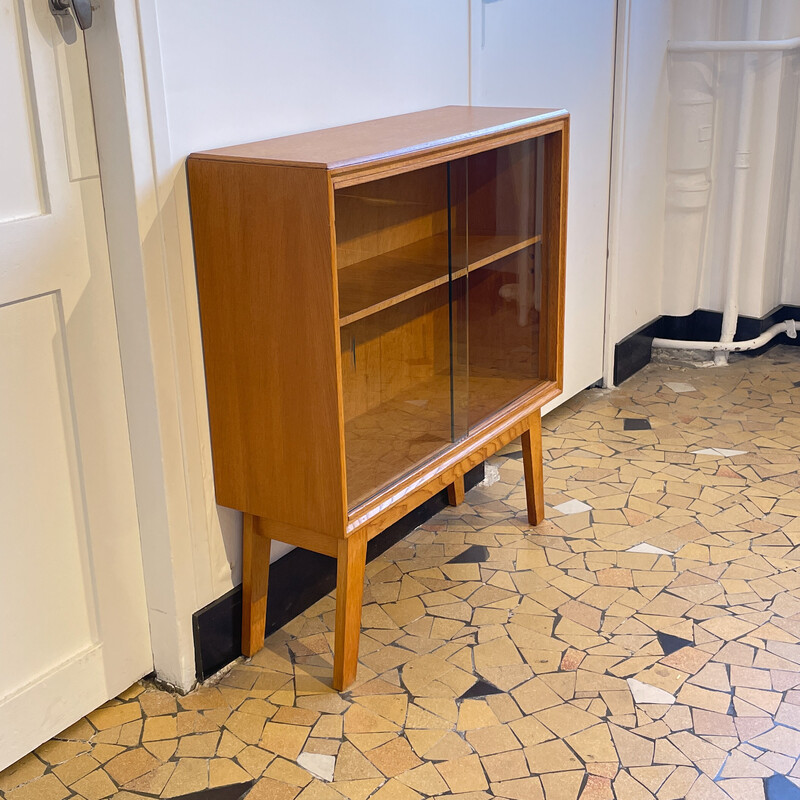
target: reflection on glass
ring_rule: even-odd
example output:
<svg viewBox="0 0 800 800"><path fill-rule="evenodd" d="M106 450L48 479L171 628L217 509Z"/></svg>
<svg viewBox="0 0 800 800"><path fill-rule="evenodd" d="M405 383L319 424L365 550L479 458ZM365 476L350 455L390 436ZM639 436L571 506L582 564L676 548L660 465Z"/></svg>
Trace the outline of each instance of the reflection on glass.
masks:
<svg viewBox="0 0 800 800"><path fill-rule="evenodd" d="M478 154L467 159L467 210L469 281L469 424L470 430L539 383L539 312L541 304L541 161L543 154L540 140L534 139Z"/></svg>
<svg viewBox="0 0 800 800"><path fill-rule="evenodd" d="M535 245L470 273L469 298L470 325L469 330L469 424L472 429L486 418L534 387L539 379L539 318L532 292L526 288L526 280L532 285L539 247Z"/></svg>
<svg viewBox="0 0 800 800"><path fill-rule="evenodd" d="M535 139L438 165L335 191L335 213L348 505L354 507L458 440L539 382L539 314L541 290L541 147Z"/></svg>
<svg viewBox="0 0 800 800"><path fill-rule="evenodd" d="M449 164L450 252L450 274L451 348L452 402L452 440L457 441L465 437L469 431L469 316L468 305L469 267L467 174L468 168L466 159L460 159Z"/></svg>
<svg viewBox="0 0 800 800"><path fill-rule="evenodd" d="M447 447L453 440L453 327L461 325L463 371L466 376L465 290L461 289L461 301L453 297L450 254L455 240L448 200L448 164L444 164L338 190L335 194L335 209L348 507L353 507Z"/></svg>

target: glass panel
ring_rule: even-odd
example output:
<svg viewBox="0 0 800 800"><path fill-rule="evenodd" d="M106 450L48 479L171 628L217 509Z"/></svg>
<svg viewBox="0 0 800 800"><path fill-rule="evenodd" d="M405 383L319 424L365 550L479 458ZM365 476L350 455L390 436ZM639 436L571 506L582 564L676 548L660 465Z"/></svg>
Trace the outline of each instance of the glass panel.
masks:
<svg viewBox="0 0 800 800"><path fill-rule="evenodd" d="M454 437L452 369L454 328L459 328L462 345L466 352L465 290L459 304L451 305L450 252L455 246L448 195L450 189L447 163L335 191L335 209L348 507L352 508L450 445ZM466 377L466 356L462 354L463 372ZM466 407L464 403L463 426L466 431Z"/></svg>
<svg viewBox="0 0 800 800"><path fill-rule="evenodd" d="M471 429L539 383L539 313L541 305L541 246L542 148L540 139L532 139L468 157L467 221L469 332L469 425Z"/></svg>
<svg viewBox="0 0 800 800"><path fill-rule="evenodd" d="M460 159L448 164L449 183L451 276L450 287L452 374L452 441L457 441L467 435L469 430L469 345L468 322L468 286L469 282L467 237L468 232L467 159Z"/></svg>
<svg viewBox="0 0 800 800"><path fill-rule="evenodd" d="M342 326L356 321L448 282L447 164L443 164L335 191L335 209L340 317Z"/></svg>

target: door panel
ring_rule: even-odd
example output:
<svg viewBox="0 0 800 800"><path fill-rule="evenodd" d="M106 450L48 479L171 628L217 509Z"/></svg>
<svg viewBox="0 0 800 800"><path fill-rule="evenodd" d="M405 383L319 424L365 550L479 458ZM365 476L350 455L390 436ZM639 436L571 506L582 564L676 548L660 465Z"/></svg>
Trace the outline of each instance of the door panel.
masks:
<svg viewBox="0 0 800 800"><path fill-rule="evenodd" d="M535 138L479 153L466 159L468 247L470 251L468 285L469 327L469 401L468 424L471 429L533 388L544 376L540 374L539 351L540 294L536 292L537 281L541 285L541 250L542 228L541 213L543 138Z"/></svg>
<svg viewBox="0 0 800 800"><path fill-rule="evenodd" d="M335 191L336 238L348 506L352 507L370 497L394 479L442 451L452 440L450 293L450 248L448 201L448 167L442 164Z"/></svg>
<svg viewBox="0 0 800 800"><path fill-rule="evenodd" d="M4 0L0 7L0 106L3 110L3 145L0 149L0 187L14 187L14 191L0 191L0 221L37 215L42 212L38 170L38 129L35 118L35 109L29 104L31 79L29 70L27 38L21 30L18 9L15 3Z"/></svg>
<svg viewBox="0 0 800 800"><path fill-rule="evenodd" d="M0 462L0 505L4 519L14 521L16 530L5 529L0 578L4 599L24 598L23 613L5 613L1 622L2 642L47 642L47 648L21 647L3 666L3 683L22 687L36 671L50 670L92 644L96 628L94 599L90 581L84 579L87 571L86 544L87 521L80 493L81 478L74 431L74 409L69 390L70 380L65 359L62 317L56 292L0 307L0 387L0 448L6 456ZM53 602L51 587L58 587L58 602Z"/></svg>
<svg viewBox="0 0 800 800"><path fill-rule="evenodd" d="M0 662L0 770L152 670L152 666L127 423L84 47L79 31L74 44L66 45L43 1L0 0L0 99L4 104L4 145L0 154L0 515L0 639L5 657Z"/></svg>

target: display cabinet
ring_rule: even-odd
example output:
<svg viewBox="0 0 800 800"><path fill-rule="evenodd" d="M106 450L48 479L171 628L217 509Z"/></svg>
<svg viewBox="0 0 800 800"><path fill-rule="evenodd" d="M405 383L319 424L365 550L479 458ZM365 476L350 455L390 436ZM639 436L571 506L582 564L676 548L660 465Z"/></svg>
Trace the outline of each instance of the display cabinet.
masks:
<svg viewBox="0 0 800 800"><path fill-rule="evenodd" d="M516 437L522 439L528 518L534 526L544 517L540 408L561 390L568 137L568 114L562 110L448 107L190 155L188 172L217 502L243 512L243 652L250 656L263 646L270 545L272 538L337 558L337 583L333 685L341 691L355 679L367 540L445 487L453 504L462 502L464 473Z"/></svg>

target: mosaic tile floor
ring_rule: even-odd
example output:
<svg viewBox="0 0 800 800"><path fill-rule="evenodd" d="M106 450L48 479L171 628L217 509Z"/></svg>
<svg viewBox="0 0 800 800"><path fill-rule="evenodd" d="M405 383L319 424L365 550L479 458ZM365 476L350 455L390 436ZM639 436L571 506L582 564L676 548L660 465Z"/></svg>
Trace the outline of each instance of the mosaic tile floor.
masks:
<svg viewBox="0 0 800 800"><path fill-rule="evenodd" d="M525 523L521 460L514 444L490 462L489 479L468 494L464 506L446 510L368 566L358 684L341 696L329 690L334 600L329 596L275 635L252 661L237 665L218 682L181 698L138 684L0 775L0 795L7 800L43 800L204 796L218 800L414 800L421 797L530 800L680 800L790 800L800 793L800 348L781 347L757 359L739 359L726 369L695 369L652 364L616 391L588 390L544 419L548 521L534 532Z"/></svg>

